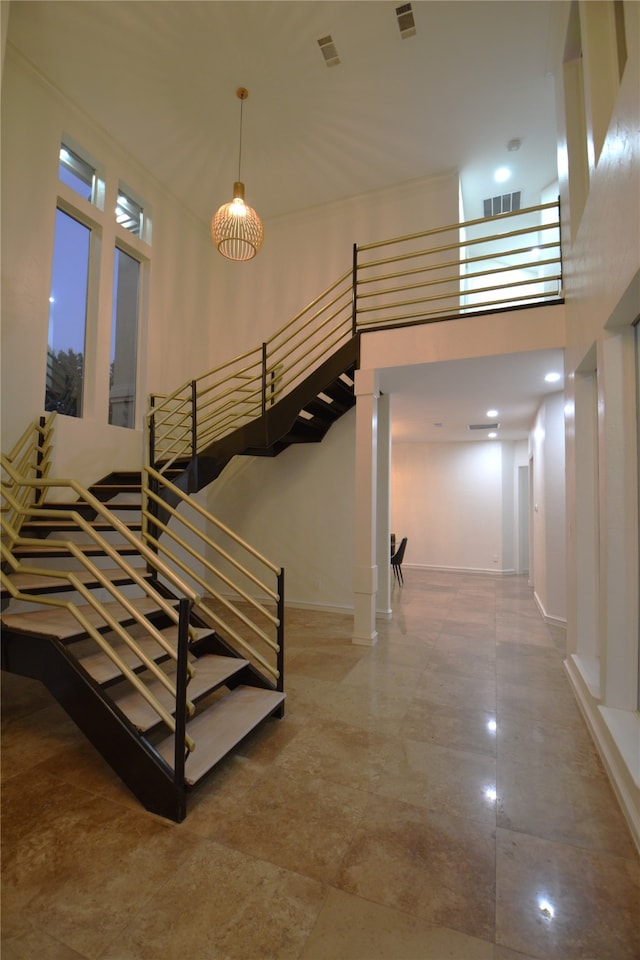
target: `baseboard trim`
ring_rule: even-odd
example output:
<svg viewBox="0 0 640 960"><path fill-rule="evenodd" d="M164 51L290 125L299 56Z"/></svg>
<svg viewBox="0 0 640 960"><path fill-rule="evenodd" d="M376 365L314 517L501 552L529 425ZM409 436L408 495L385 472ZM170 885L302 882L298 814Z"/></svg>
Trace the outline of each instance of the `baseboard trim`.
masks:
<svg viewBox="0 0 640 960"><path fill-rule="evenodd" d="M422 564L410 563L403 563L403 569L413 569L427 571L474 574L482 576L495 575L513 576L517 573L514 568L505 568L501 569L489 568L478 568L458 567Z"/></svg>
<svg viewBox="0 0 640 960"><path fill-rule="evenodd" d="M539 611L545 622L551 625L566 629L567 623L566 619L548 614L536 591L534 589L533 596Z"/></svg>
<svg viewBox="0 0 640 960"><path fill-rule="evenodd" d="M327 604L316 602L310 602L285 599L285 608L313 610L319 612L323 612L354 615L354 606Z"/></svg>
<svg viewBox="0 0 640 960"><path fill-rule="evenodd" d="M624 747L617 741L615 727L608 714L628 714L626 726L637 727L640 723L637 716L625 711L612 711L598 703L593 697L586 682L573 658L564 661L565 670L580 710L599 754L628 825L635 845L640 853L640 786L638 782L638 771L634 772L625 759Z"/></svg>

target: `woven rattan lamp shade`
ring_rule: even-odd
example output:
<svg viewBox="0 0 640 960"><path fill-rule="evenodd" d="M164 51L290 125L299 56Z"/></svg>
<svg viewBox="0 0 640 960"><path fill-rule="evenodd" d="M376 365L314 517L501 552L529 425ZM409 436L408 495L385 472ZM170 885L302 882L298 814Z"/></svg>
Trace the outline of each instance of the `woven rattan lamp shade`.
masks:
<svg viewBox="0 0 640 960"><path fill-rule="evenodd" d="M263 224L257 213L244 203L244 185L237 180L234 184L233 200L221 206L211 220L211 235L214 243L221 254L229 259L240 261L248 260L255 256L262 244L264 236Z"/></svg>
<svg viewBox="0 0 640 960"><path fill-rule="evenodd" d="M218 250L226 258L237 261L245 261L254 257L261 247L264 236L263 224L258 214L244 202L244 185L241 180L242 136L242 107L249 94L247 88L239 87L235 94L240 100L240 126L238 168L238 177L234 185L232 201L221 206L211 220L211 233L212 239Z"/></svg>

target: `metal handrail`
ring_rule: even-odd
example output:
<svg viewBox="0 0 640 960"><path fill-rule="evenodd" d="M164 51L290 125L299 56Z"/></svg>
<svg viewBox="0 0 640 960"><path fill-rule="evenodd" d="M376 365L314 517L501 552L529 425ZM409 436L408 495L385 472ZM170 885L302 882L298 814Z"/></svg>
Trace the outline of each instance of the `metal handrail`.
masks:
<svg viewBox="0 0 640 960"><path fill-rule="evenodd" d="M289 320L262 345L216 367L164 398L155 395L147 417L149 434L155 418L157 433L165 419L176 415L179 401L186 404L194 383L198 407L184 416L197 425L189 442L185 428L181 446L175 433L165 451L157 441L149 464L164 472L179 459L191 460L208 445L262 414L266 408L288 393L353 334L405 324L428 323L483 311L544 302L561 298L562 283L559 202L550 202L486 218L478 218L354 247L354 265ZM394 294L450 285L448 292L398 301L388 299ZM515 271L535 271L537 276L515 277L512 282L468 287L480 278L507 277ZM457 238L425 246L425 242L454 232ZM543 260L532 259L530 253L533 246L548 253ZM513 246L513 239L530 237L532 242ZM547 231L555 231L558 236L539 242ZM481 245L490 245L490 249L467 257ZM518 288L530 288L526 296L517 295ZM391 251L387 257L376 255L386 247ZM384 266L396 266L396 270L379 272ZM519 262L505 263L506 258L523 258ZM474 267L492 261L483 271ZM401 307L417 308L395 313ZM514 229L499 229L511 223ZM445 257L455 250L459 256ZM402 278L412 282L398 284Z"/></svg>
<svg viewBox="0 0 640 960"><path fill-rule="evenodd" d="M192 497L170 481L161 471L147 466L143 486L143 530L146 544L173 569L177 569L197 585L192 608L247 654L248 658L279 683L282 671L269 659L269 652L279 655L281 648L281 615L277 611L282 600L278 585L281 569L204 508ZM248 637L238 631L220 612L220 606L249 632ZM211 528L233 546L233 553L206 531ZM270 635L257 621L265 623L275 636ZM202 574L190 560L202 566ZM271 612L270 605L276 608L276 613ZM248 588L243 586L243 580L249 584Z"/></svg>
<svg viewBox="0 0 640 960"><path fill-rule="evenodd" d="M213 538L203 534L200 525L186 522L180 535L177 531L184 510L201 508L169 480L169 471L181 460L197 471L198 453L264 414L268 408L290 392L355 334L397 326L428 323L491 308L529 304L559 297L561 273L558 203L547 203L491 218L477 219L354 247L353 266L274 333L266 342L186 383L167 397L154 396L147 415L143 536L158 554L165 556L227 610L239 618L263 645L266 641L261 631L223 591L229 590L244 604L253 605L251 595L234 584L208 557L217 552L225 564L235 564L231 554L221 551ZM247 649L247 643L209 606L205 614ZM175 545L203 565L204 575L194 574L187 562L176 559ZM533 246L546 251L544 260L537 261L530 255ZM250 644L250 655L266 669L261 653ZM543 276L513 276L513 270L543 272ZM558 236L539 242L546 231L558 231ZM543 223L543 217L555 208L558 216ZM222 584L222 591L212 592L211 579ZM540 285L558 284L558 291L539 289ZM191 548L188 538L199 537L199 548ZM167 505L179 502L180 511ZM513 227L499 232L504 223ZM265 609L254 609L263 618ZM456 238L445 237L455 231Z"/></svg>
<svg viewBox="0 0 640 960"><path fill-rule="evenodd" d="M21 562L14 554L16 546L43 546L40 538L23 537L20 532L25 523L36 518L69 521L120 568L123 574L139 587L146 597L175 623L179 622L178 613L157 588L134 567L76 510L49 509L40 503L26 503L23 491L41 489L43 503L48 491L55 488L71 492L81 501L88 504L110 528L136 547L140 555L182 595L192 601L195 593L166 565L120 520L100 501L95 498L76 481L36 477L21 476L6 456L0 457L3 475L2 496L9 509L9 514L1 518L3 534L2 558L14 572L50 577L53 582L64 580L95 611L103 625L134 652L136 656L175 699L177 686L140 647L135 638L72 570L55 570ZM131 669L101 632L75 602L46 594L26 594L14 585L8 574L1 570L0 575L3 586L13 599L39 605L65 608L152 708L163 723L175 734L176 720L145 684L143 679ZM145 633L155 641L166 655L177 661L178 653L153 624L109 579L78 544L69 539L49 538L46 543L73 558L92 580L108 592L126 613L127 618L144 627ZM196 747L193 739L187 735L184 747L190 752ZM194 711L194 706L188 699L184 707L191 715ZM191 677L195 672L190 663L187 668Z"/></svg>
<svg viewBox="0 0 640 960"><path fill-rule="evenodd" d="M5 458L19 477L46 478L51 470L52 436L56 413L54 412L47 418L41 418L40 422L30 424ZM18 483L16 488L22 491L19 500L20 506L39 502L44 493L39 487L23 487ZM11 516L11 529L18 529L22 519L19 511L11 515L9 501L3 497L1 508L1 512ZM5 481L9 490L15 482L7 477Z"/></svg>
<svg viewBox="0 0 640 960"><path fill-rule="evenodd" d="M358 329L367 330L413 323L426 322L487 311L543 302L561 297L562 273L558 202L554 202L460 224L453 224L359 247L355 255L355 316ZM547 218L550 211L558 211L554 219ZM531 256L534 249L540 254L544 251L544 257ZM407 299L397 299L397 293L407 294ZM434 238L442 237L445 242L433 243ZM386 249L390 252L388 256L380 256ZM503 229L496 231L496 220Z"/></svg>

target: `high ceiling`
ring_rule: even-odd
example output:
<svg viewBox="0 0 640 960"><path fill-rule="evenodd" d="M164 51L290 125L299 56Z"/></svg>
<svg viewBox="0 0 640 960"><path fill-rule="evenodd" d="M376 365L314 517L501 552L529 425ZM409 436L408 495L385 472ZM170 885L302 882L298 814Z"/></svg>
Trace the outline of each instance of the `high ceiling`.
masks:
<svg viewBox="0 0 640 960"><path fill-rule="evenodd" d="M248 202L266 219L444 171L459 171L466 218L482 216L482 199L505 190L493 181L494 169L507 164L513 171L506 190L522 190L522 205L539 203L540 191L557 179L553 82L546 64L551 3L544 0L412 2L416 35L402 38L396 15L397 3L380 0L289 0L280 3L269 0L102 0L11 0L8 41L199 217L205 222L229 195L238 170L239 85L251 93L244 107L242 172ZM317 40L332 37L341 63L328 68ZM512 405L522 411L515 429L525 436L536 403L525 408L513 394ZM521 148L511 153L506 144L519 139ZM515 387L520 380L508 372L505 379ZM437 419L449 420L445 408Z"/></svg>

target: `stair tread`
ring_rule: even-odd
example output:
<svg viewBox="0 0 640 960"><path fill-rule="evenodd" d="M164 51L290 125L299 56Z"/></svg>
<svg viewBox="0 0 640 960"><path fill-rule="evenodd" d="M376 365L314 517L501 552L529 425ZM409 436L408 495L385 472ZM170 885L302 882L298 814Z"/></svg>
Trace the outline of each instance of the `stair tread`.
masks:
<svg viewBox="0 0 640 960"><path fill-rule="evenodd" d="M121 672L116 664L101 650L80 658L79 661L85 670L100 684L105 684L119 677ZM113 644L113 648L129 667L136 670L142 667L142 663L137 655L124 643L118 642ZM143 652L154 659L159 659L165 653L152 636L136 637L136 642ZM172 625L162 629L163 636L169 644L176 647L178 629L177 625ZM195 634L200 638L213 632L209 628L195 629Z"/></svg>
<svg viewBox="0 0 640 960"><path fill-rule="evenodd" d="M52 593L66 589L74 589L61 578L20 572L7 574L8 578L14 586L23 592L38 591L45 590ZM100 568L101 574L114 584L130 583L131 579L126 572L117 566L116 568ZM91 571L80 569L71 571L84 584L97 584L96 578ZM138 568L136 572L146 578L150 577L145 568Z"/></svg>
<svg viewBox="0 0 640 960"><path fill-rule="evenodd" d="M205 654L192 662L195 668L195 674L188 686L188 699L195 702L225 683L229 679L250 663L240 658L219 656L211 654ZM147 731L158 722L158 715L141 694L127 684L126 688L111 688L110 693L120 709L139 730ZM150 680L147 684L148 688L166 709L173 712L174 699L169 691L157 680ZM175 677L175 665L173 660L162 666L170 676Z"/></svg>
<svg viewBox="0 0 640 960"><path fill-rule="evenodd" d="M196 743L196 749L189 756L186 763L185 779L188 786L193 786L263 720L275 711L285 698L285 693L256 687L239 686L187 723L187 731ZM172 734L156 748L172 767L174 763L174 738Z"/></svg>
<svg viewBox="0 0 640 960"><path fill-rule="evenodd" d="M24 634L37 635L48 635L62 641L68 641L84 635L83 627L68 609L61 607L48 607L47 609L18 613L3 614L1 620L3 626ZM130 601L139 612L146 615L160 609L152 598L143 597ZM103 619L91 605L78 605L92 625L100 628L104 625ZM123 611L122 606L116 601L109 601L102 605L112 615L121 615Z"/></svg>

